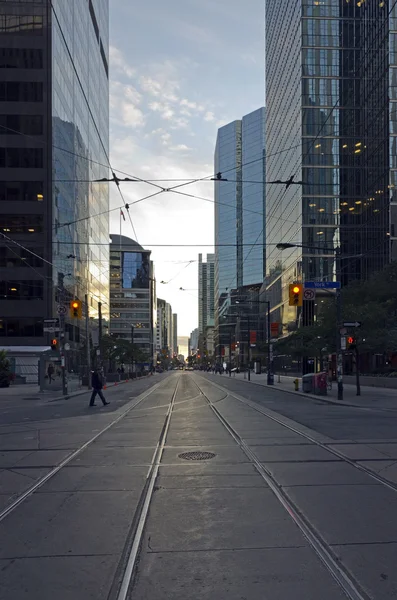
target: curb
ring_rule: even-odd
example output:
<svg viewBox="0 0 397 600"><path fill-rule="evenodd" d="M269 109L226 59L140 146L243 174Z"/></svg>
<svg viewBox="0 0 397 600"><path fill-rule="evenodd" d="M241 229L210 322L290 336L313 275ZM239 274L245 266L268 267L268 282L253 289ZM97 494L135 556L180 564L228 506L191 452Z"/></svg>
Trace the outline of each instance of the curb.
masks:
<svg viewBox="0 0 397 600"><path fill-rule="evenodd" d="M353 404L342 401L337 401L324 398L324 396L317 396L312 394L286 389L277 388L275 384L270 386L268 384L264 384L258 383L254 381L249 381L246 379L240 379L240 381L244 381L258 386L274 389L281 392L284 392L295 395L316 400L324 403L336 406L343 406L357 408L372 408L357 404Z"/></svg>

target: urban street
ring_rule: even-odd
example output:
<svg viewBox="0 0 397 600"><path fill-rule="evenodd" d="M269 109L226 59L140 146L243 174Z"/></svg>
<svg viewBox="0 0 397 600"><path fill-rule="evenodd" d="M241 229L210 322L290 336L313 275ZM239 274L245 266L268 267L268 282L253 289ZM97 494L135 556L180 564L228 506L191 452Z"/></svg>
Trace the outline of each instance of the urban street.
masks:
<svg viewBox="0 0 397 600"><path fill-rule="evenodd" d="M286 391L211 374L177 372L119 386L108 392L109 407L87 409L88 395L41 405L38 412L14 410L0 428L1 458L1 599L31 600L55 597L61 600L116 599L125 598L163 600L193 598L338 600L346 597L388 599L397 595L397 534L395 517L397 506L397 410L379 406L373 409L334 405Z"/></svg>

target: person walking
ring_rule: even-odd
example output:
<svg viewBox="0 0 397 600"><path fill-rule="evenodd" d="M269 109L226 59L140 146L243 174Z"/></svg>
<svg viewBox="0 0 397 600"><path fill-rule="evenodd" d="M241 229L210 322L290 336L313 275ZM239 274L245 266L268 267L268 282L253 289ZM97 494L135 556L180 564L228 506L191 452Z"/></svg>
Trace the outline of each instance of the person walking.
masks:
<svg viewBox="0 0 397 600"><path fill-rule="evenodd" d="M90 401L89 406L96 406L94 401L97 394L98 394L104 406L111 404L106 401L102 391L103 387L103 380L101 374L98 369L95 369L92 374L92 378L91 382L93 390Z"/></svg>

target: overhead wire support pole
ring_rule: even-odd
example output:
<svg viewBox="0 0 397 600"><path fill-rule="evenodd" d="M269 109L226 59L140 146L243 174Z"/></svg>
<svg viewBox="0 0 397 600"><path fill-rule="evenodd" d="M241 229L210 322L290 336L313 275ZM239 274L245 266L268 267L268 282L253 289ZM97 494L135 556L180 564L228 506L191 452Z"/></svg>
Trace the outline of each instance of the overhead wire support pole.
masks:
<svg viewBox="0 0 397 600"><path fill-rule="evenodd" d="M268 358L267 381L267 385L274 385L273 368L273 350L271 342L271 322L270 305L270 301L267 301L267 330L268 352Z"/></svg>
<svg viewBox="0 0 397 600"><path fill-rule="evenodd" d="M86 338L87 360L87 388L91 390L90 372L91 374L91 357L90 350L89 327L89 311L88 298L88 294L85 294L85 328Z"/></svg>

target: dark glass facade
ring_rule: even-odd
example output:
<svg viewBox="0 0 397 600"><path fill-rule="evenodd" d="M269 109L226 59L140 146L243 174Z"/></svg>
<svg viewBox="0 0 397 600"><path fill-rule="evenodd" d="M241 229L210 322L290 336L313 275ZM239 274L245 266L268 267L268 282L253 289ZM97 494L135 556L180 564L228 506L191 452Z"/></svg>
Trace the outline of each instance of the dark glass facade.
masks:
<svg viewBox="0 0 397 600"><path fill-rule="evenodd" d="M150 265L149 254L140 253L122 252L122 285L123 289L133 289L138 288L145 289L149 289L149 271Z"/></svg>
<svg viewBox="0 0 397 600"><path fill-rule="evenodd" d="M4 283L0 296L0 333L4 345L42 346L49 344L50 334L43 334L43 319L56 317L56 302L67 302L76 296L84 301L84 294L88 295L90 317L97 317L98 302L102 302L102 310L105 320L109 312L109 260L108 215L93 216L107 211L109 206L108 185L88 182L108 176L109 169L98 164L106 165L109 145L108 100L108 0L63 1L59 0L8 0L0 5L0 231L28 250L8 240L0 240L0 279ZM67 341L74 347L80 343L80 332L84 337L84 323L70 322L67 315L65 328ZM18 302L5 302L13 295Z"/></svg>
<svg viewBox="0 0 397 600"><path fill-rule="evenodd" d="M267 180L287 179L292 175L304 184L292 186L287 190L281 186L267 185L267 282L268 296L273 308L273 321L283 323L284 330L297 321L296 309L288 307L288 283L305 280L327 281L339 278L344 285L355 279L367 278L371 273L383 267L390 260L390 196L393 182L389 180L389 76L392 72L389 65L389 16L388 3L349 3L338 0L327 0L321 3L304 0L295 4L283 0L276 4L266 2L267 161ZM305 247L281 251L276 248L278 242L298 243ZM336 253L340 253L340 263L336 263Z"/></svg>

